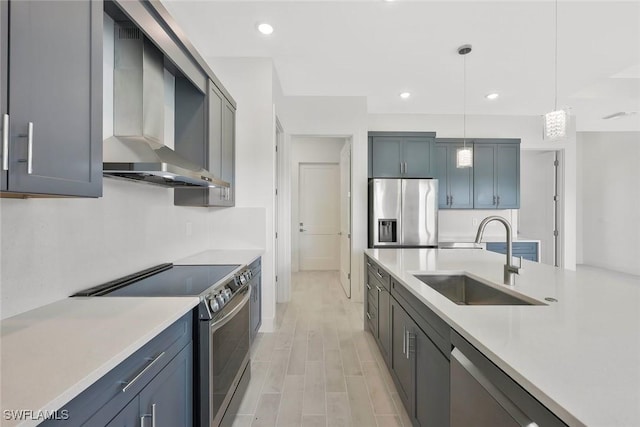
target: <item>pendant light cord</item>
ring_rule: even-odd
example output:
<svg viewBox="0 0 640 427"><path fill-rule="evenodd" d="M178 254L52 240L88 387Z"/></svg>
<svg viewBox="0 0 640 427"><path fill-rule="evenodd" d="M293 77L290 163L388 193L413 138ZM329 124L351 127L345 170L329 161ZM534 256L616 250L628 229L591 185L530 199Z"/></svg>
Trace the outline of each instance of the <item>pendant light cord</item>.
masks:
<svg viewBox="0 0 640 427"><path fill-rule="evenodd" d="M558 0L556 0L555 3L555 46L554 69L554 74L555 78L554 83L555 94L554 103L554 111L558 110L557 106L558 94Z"/></svg>
<svg viewBox="0 0 640 427"><path fill-rule="evenodd" d="M466 55L467 54L463 55L463 148L466 149Z"/></svg>

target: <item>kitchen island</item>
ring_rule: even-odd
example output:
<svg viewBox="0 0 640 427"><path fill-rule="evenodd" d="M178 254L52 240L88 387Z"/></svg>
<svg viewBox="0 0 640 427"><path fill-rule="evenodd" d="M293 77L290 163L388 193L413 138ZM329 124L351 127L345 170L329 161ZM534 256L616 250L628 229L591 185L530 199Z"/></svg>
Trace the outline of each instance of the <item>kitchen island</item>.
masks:
<svg viewBox="0 0 640 427"><path fill-rule="evenodd" d="M456 304L416 278L413 274L449 274L466 273L470 276L497 284L502 288L504 255L479 250L397 249L367 249L366 254L388 272L392 280L401 285L536 399L568 425L611 426L634 426L640 424L640 281L637 277L584 267L576 272L558 269L537 263L525 261L512 291L546 304L527 306L502 305L468 306ZM544 298L558 300L552 303Z"/></svg>

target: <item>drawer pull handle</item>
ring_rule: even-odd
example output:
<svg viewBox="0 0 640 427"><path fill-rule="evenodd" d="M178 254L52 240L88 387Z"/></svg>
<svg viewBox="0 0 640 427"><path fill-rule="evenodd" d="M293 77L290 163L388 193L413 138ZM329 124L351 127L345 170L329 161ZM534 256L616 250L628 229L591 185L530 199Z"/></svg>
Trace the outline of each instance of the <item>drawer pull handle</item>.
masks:
<svg viewBox="0 0 640 427"><path fill-rule="evenodd" d="M7 171L9 167L9 161L8 157L9 147L9 114L4 114L3 117L2 140L2 170Z"/></svg>
<svg viewBox="0 0 640 427"><path fill-rule="evenodd" d="M376 286L376 288L378 292L382 292L382 289L378 286Z"/></svg>
<svg viewBox="0 0 640 427"><path fill-rule="evenodd" d="M367 283L366 285L369 291L370 290L372 289L370 285Z"/></svg>
<svg viewBox="0 0 640 427"><path fill-rule="evenodd" d="M382 279L383 277L383 275L376 271L376 275L380 278Z"/></svg>
<svg viewBox="0 0 640 427"><path fill-rule="evenodd" d="M142 376L159 360L165 355L165 351L153 358L146 358L149 362L134 378L129 381L125 381L124 384L127 384L122 388L122 392L125 392Z"/></svg>
<svg viewBox="0 0 640 427"><path fill-rule="evenodd" d="M366 314L369 320L373 319L372 318L371 315L367 312Z"/></svg>
<svg viewBox="0 0 640 427"><path fill-rule="evenodd" d="M371 267L371 263L368 262L366 263L368 267Z"/></svg>

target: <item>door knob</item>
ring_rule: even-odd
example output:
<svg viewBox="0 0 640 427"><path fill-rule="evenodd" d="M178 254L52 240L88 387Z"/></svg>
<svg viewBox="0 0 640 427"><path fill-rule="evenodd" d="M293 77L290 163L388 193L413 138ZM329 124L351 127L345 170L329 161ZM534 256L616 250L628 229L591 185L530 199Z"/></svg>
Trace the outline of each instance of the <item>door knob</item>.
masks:
<svg viewBox="0 0 640 427"><path fill-rule="evenodd" d="M301 228L300 227L299 231L302 232L307 231L305 229Z"/></svg>

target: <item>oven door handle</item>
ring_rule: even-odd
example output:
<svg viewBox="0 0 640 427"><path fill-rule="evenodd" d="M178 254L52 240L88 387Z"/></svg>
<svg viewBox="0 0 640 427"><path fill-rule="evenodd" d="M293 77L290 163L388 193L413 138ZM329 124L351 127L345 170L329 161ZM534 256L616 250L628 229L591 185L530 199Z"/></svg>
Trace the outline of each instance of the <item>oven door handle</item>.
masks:
<svg viewBox="0 0 640 427"><path fill-rule="evenodd" d="M240 303L224 316L210 325L210 332L213 333L222 327L231 320L233 316L243 308L247 303L250 297L251 293L251 287L246 287L247 290Z"/></svg>

